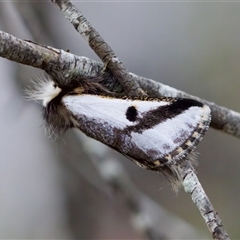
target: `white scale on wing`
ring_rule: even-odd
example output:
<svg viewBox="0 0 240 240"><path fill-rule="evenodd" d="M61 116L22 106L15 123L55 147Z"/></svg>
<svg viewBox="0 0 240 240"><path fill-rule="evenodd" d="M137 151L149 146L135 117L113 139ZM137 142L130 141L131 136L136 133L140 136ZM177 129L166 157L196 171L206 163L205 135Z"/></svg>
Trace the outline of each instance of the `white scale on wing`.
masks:
<svg viewBox="0 0 240 240"><path fill-rule="evenodd" d="M84 95L71 96L67 96L63 97L63 101L67 108L69 110L76 116L81 116L81 115L85 116L89 119L95 119L99 123L107 123L113 127L115 127L119 129L123 129L128 126L136 125L136 122L129 121L126 117L126 112L129 106L135 106L137 110L140 118L142 113L154 109L160 106L167 105L169 104L169 102L159 101L147 101L124 99L119 99L115 98L92 95L82 94Z"/></svg>

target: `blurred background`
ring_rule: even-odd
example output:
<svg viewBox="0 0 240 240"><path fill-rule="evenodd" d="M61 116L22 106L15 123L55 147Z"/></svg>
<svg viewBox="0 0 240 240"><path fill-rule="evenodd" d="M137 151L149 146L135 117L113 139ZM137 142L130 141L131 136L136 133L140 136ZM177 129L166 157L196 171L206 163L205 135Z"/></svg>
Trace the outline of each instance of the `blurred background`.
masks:
<svg viewBox="0 0 240 240"><path fill-rule="evenodd" d="M188 228L178 229L170 224L164 228L164 237L183 239L195 238L211 238L201 216L188 195L181 189L178 194L174 193L166 179L157 173L141 169L127 159L113 151L82 137L80 132L68 131L61 139L55 140L46 133L41 116L41 106L25 100L23 90L32 78L45 75L39 70L21 65L1 58L0 63L1 82L0 99L0 238L66 238L91 239L95 238L112 239L147 239L146 234L135 227L132 213L123 196L106 184L89 154L89 149L100 158L110 158L122 165L126 174L137 189L172 216L194 228L199 233L191 235ZM128 2L78 2L74 3L108 43L131 72L158 81L239 112L240 76L240 4L227 2ZM222 132L210 129L197 149L200 153L197 171L200 180L213 205L222 219L225 227L232 239L239 239L240 184L239 140ZM40 2L32 1L0 1L0 29L22 39L29 39L43 44L70 51L76 55L85 56L99 61L99 59L60 12L57 6L49 1ZM159 216L159 227L164 226L166 215Z"/></svg>

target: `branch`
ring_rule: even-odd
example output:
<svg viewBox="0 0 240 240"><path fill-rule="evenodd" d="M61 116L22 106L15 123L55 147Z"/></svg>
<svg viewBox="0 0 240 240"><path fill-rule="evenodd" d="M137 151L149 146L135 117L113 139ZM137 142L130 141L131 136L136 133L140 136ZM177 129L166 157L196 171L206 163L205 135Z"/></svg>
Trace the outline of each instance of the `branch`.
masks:
<svg viewBox="0 0 240 240"><path fill-rule="evenodd" d="M100 74L104 69L104 64L87 58L78 56L68 52L48 46L41 45L30 41L22 40L0 30L0 56L9 60L41 69L45 71L50 75L58 79L64 83L64 85L71 82L71 79L81 76L95 76ZM166 96L195 99L206 104L211 108L212 118L211 127L229 134L238 138L240 138L240 113L192 95L147 78L142 77L132 73L130 74L133 78L148 95L153 96ZM110 91L117 92L121 91L122 88L118 81L109 74L104 80L104 84Z"/></svg>

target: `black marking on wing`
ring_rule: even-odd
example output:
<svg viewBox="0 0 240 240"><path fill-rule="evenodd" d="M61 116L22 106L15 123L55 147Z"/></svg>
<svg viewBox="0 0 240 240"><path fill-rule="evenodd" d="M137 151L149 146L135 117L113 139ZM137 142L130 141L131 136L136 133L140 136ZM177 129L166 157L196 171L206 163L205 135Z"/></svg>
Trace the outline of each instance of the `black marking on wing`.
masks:
<svg viewBox="0 0 240 240"><path fill-rule="evenodd" d="M130 106L129 108L128 106L126 113L126 117L129 121L134 122L137 120L138 112L135 106Z"/></svg>
<svg viewBox="0 0 240 240"><path fill-rule="evenodd" d="M158 124L167 121L165 120L171 119L175 117L191 107L195 106L202 107L203 107L203 104L195 100L189 99L177 99L176 101L169 104L170 105L161 106L155 109L154 109L142 114L142 117L139 119L137 124L133 126L129 126L125 128L126 133L127 132L135 132L142 133L144 130L153 128L154 126Z"/></svg>

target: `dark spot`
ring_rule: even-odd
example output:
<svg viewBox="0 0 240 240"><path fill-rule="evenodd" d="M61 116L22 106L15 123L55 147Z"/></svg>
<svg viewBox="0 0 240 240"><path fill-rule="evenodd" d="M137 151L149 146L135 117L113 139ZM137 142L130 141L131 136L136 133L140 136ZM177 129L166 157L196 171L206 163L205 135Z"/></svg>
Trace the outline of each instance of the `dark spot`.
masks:
<svg viewBox="0 0 240 240"><path fill-rule="evenodd" d="M146 129L150 129L154 127L156 125L166 121L169 119L175 118L178 115L189 109L189 108L194 106L201 107L203 106L203 104L197 101L190 99L176 99L176 101L171 103L168 105L160 106L154 109L150 110L143 114L143 116L141 117L136 125L126 127L126 131L131 131L141 133Z"/></svg>
<svg viewBox="0 0 240 240"><path fill-rule="evenodd" d="M133 122L136 121L138 113L136 108L134 106L130 106L130 108L129 106L126 112L126 117L129 121Z"/></svg>

